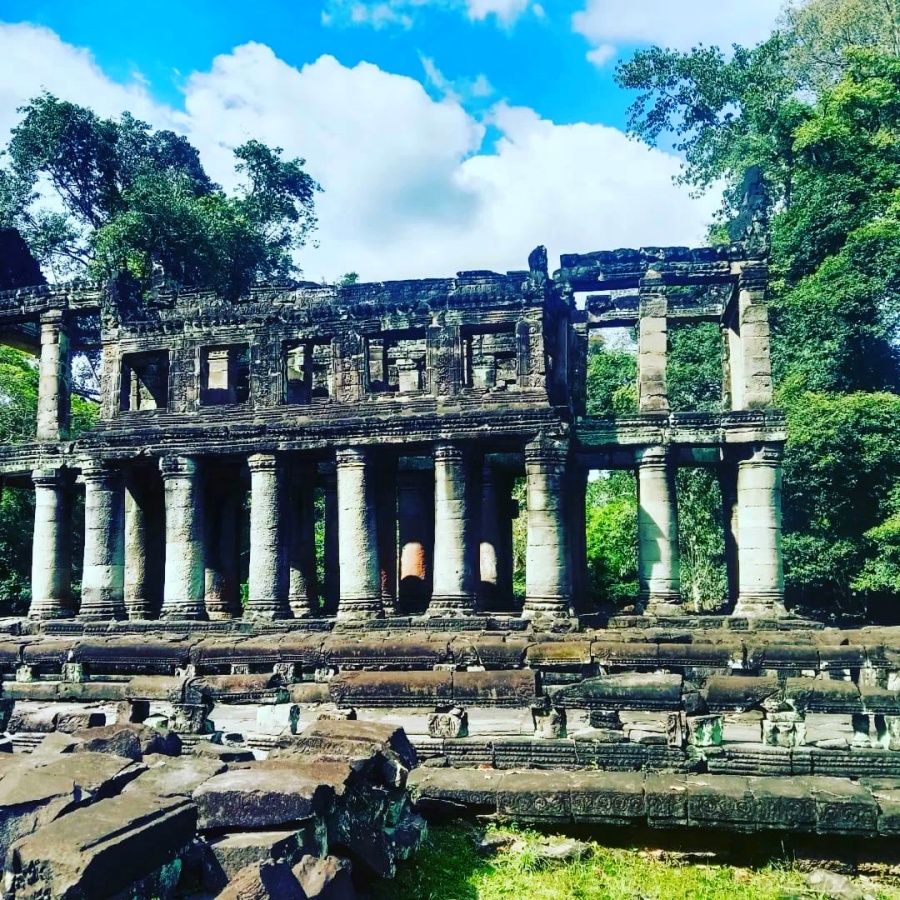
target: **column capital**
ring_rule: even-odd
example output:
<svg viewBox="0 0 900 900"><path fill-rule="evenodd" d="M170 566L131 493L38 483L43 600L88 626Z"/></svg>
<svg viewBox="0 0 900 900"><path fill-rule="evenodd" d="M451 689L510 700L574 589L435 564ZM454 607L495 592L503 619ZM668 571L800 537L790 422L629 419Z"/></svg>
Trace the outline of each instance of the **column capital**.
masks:
<svg viewBox="0 0 900 900"><path fill-rule="evenodd" d="M532 441L526 445L525 452L526 463L536 463L564 465L568 456L569 442L567 438L554 438L544 434L540 434Z"/></svg>
<svg viewBox="0 0 900 900"><path fill-rule="evenodd" d="M160 471L164 479L170 479L188 477L196 474L199 467L198 461L194 457L176 456L167 456L161 458L159 464Z"/></svg>
<svg viewBox="0 0 900 900"><path fill-rule="evenodd" d="M673 461L673 455L670 447L664 446L651 446L649 447L637 448L634 452L634 457L636 465L643 468L654 467L667 467L671 465Z"/></svg>
<svg viewBox="0 0 900 900"><path fill-rule="evenodd" d="M335 450L335 460L336 466L343 468L362 467L368 463L370 454L368 448L364 447L344 447Z"/></svg>
<svg viewBox="0 0 900 900"><path fill-rule="evenodd" d="M66 315L64 310L58 309L45 310L40 315L40 324L43 326L51 326L62 327L66 322Z"/></svg>
<svg viewBox="0 0 900 900"><path fill-rule="evenodd" d="M68 486L71 479L71 474L69 470L63 467L57 468L42 468L34 469L31 474L32 482L36 487L59 488Z"/></svg>
<svg viewBox="0 0 900 900"><path fill-rule="evenodd" d="M99 460L90 460L84 462L81 467L81 476L85 483L90 482L102 488L112 490L123 485L124 480L122 471L117 467Z"/></svg>
<svg viewBox="0 0 900 900"><path fill-rule="evenodd" d="M433 458L442 462L462 462L465 458L465 452L461 446L457 444L448 442L436 442L433 447Z"/></svg>
<svg viewBox="0 0 900 900"><path fill-rule="evenodd" d="M740 466L769 466L776 467L782 464L784 453L784 449L783 445L777 444L762 444L753 446L749 457L741 459L738 464Z"/></svg>
<svg viewBox="0 0 900 900"><path fill-rule="evenodd" d="M247 464L251 472L266 471L275 472L281 469L282 465L282 460L279 454L261 453L248 455L247 460Z"/></svg>

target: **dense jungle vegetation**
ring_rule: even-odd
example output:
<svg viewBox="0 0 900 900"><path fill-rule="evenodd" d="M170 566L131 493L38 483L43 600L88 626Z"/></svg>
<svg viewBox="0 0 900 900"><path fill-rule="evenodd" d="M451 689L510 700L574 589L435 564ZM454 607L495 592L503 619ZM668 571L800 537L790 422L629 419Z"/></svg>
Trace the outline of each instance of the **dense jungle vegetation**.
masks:
<svg viewBox="0 0 900 900"><path fill-rule="evenodd" d="M699 191L724 189L721 212L709 232L710 243L728 241L728 226L737 218L746 171L755 166L764 174L772 275L771 296L776 403L787 414L789 433L784 482L784 548L789 605L839 613L891 608L900 590L900 0L793 0L771 37L755 47L699 47L687 53L653 47L618 65L617 82L633 94L629 125L635 139L677 150L684 158L681 181ZM181 136L153 129L128 115L106 120L83 108L44 94L27 105L0 162L0 226L17 226L50 276L110 277L125 271L142 284L214 285L229 294L257 279L291 274L293 255L315 228L315 185L300 160L283 160L280 151L251 140L234 151L244 187L230 195L209 180L194 148ZM624 603L636 593L636 505L634 477L622 472L601 474L589 483L587 524L591 582L595 599ZM690 606L711 610L721 606L725 585L719 490L714 475L704 470L685 470L678 479L684 592ZM671 330L669 384L674 409L715 410L721 397L720 337L714 325ZM626 414L636 408L634 345L625 334L620 340L591 342L589 361L589 412L598 415ZM28 602L30 492L7 490L0 506L0 608L22 610ZM26 440L32 433L37 377L32 361L6 347L0 351L0 432L5 440ZM75 430L91 423L90 383L76 381ZM54 204L44 204L35 191L39 184L57 193Z"/></svg>

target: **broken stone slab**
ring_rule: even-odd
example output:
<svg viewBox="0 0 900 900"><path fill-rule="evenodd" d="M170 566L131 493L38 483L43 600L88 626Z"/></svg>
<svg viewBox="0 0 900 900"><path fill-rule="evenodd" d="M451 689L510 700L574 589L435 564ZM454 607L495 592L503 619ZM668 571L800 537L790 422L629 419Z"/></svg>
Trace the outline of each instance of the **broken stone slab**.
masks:
<svg viewBox="0 0 900 900"><path fill-rule="evenodd" d="M353 867L350 860L337 856L316 857L311 855L305 857L291 869L305 895L312 900L356 900L357 896L352 877Z"/></svg>
<svg viewBox="0 0 900 900"><path fill-rule="evenodd" d="M4 776L0 786L0 858L5 858L9 847L17 840L31 833L42 825L55 819L79 801L78 784L64 774L46 773L36 778L26 771L11 778Z"/></svg>
<svg viewBox="0 0 900 900"><path fill-rule="evenodd" d="M12 883L16 900L26 900L50 897L60 900L109 897L174 860L193 838L196 819L194 807L184 799L166 800L150 794L137 796L119 796L94 802L89 808L76 809L53 821L39 821L37 830L13 844L7 855L7 883ZM67 764L86 761L85 755L64 757ZM113 758L102 756L92 761L99 767ZM46 776L38 780L45 782L49 780Z"/></svg>
<svg viewBox="0 0 900 900"><path fill-rule="evenodd" d="M309 900L287 864L268 860L263 862L256 862L242 869L217 897L217 900Z"/></svg>
<svg viewBox="0 0 900 900"><path fill-rule="evenodd" d="M818 776L810 781L809 786L816 803L816 832L822 834L871 834L877 830L878 806L871 792L861 785L844 778Z"/></svg>
<svg viewBox="0 0 900 900"><path fill-rule="evenodd" d="M89 727L103 726L106 722L105 714L99 710L86 708L81 704L43 703L22 702L17 704L7 724L10 733L28 732L35 733L49 733L58 729L69 733Z"/></svg>
<svg viewBox="0 0 900 900"><path fill-rule="evenodd" d="M256 758L251 748L230 744L214 742L210 740L200 739L195 743L192 756L213 760L226 764L253 762Z"/></svg>
<svg viewBox="0 0 900 900"><path fill-rule="evenodd" d="M532 848L535 859L541 863L548 864L565 864L579 861L589 856L593 850L589 844L572 838L568 838L551 842L541 842Z"/></svg>
<svg viewBox="0 0 900 900"><path fill-rule="evenodd" d="M325 721L332 720L342 721L357 720L357 712L353 707L347 708L336 708L332 710L325 710L317 713L317 720Z"/></svg>
<svg viewBox="0 0 900 900"><path fill-rule="evenodd" d="M172 707L173 711L170 721L171 730L178 734L208 734L214 731L214 724L208 719L212 706L211 702L205 701L198 703L174 703Z"/></svg>
<svg viewBox="0 0 900 900"><path fill-rule="evenodd" d="M204 848L202 868L203 885L206 890L219 891L244 868L258 862L271 861L285 863L291 868L309 854L316 858L323 856L327 850L327 835L323 820L312 819L298 827L288 830L241 832L210 840Z"/></svg>
<svg viewBox="0 0 900 900"><path fill-rule="evenodd" d="M317 720L296 736L283 736L277 739L273 758L309 754L322 754L347 757L368 757L377 752L392 752L406 769L413 769L417 762L416 752L402 728L391 724L352 720Z"/></svg>
<svg viewBox="0 0 900 900"><path fill-rule="evenodd" d="M491 769L449 769L417 768L410 773L407 786L416 808L431 814L455 816L468 811L478 815L494 815L497 810L497 794L502 780L506 773Z"/></svg>
<svg viewBox="0 0 900 900"><path fill-rule="evenodd" d="M200 703L204 702L237 704L258 703L287 703L290 699L290 693L282 676L272 673L266 674L203 676L191 678L185 682L183 698L185 703Z"/></svg>
<svg viewBox="0 0 900 900"><path fill-rule="evenodd" d="M324 764L305 766L298 763L292 766L281 760L276 765L266 762L254 762L245 768L228 771L209 779L194 791L193 798L198 810L198 826L201 831L236 831L281 828L302 822L314 816L324 816L334 805L335 790L331 783L335 774Z"/></svg>
<svg viewBox="0 0 900 900"><path fill-rule="evenodd" d="M198 787L213 777L226 771L226 765L216 760L189 756L173 758L166 756L148 756L143 760L150 767L124 789L125 793L135 790L147 790L162 797L191 796Z"/></svg>

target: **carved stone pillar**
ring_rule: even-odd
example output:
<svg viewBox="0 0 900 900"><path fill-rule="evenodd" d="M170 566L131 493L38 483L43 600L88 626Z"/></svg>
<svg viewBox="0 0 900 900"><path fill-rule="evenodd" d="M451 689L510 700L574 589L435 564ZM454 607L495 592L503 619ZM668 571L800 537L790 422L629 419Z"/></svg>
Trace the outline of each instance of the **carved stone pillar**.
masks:
<svg viewBox="0 0 900 900"><path fill-rule="evenodd" d="M727 588L729 604L733 607L739 596L738 520L737 487L737 467L734 462L726 460L719 468L718 477L722 499L722 523L724 538Z"/></svg>
<svg viewBox="0 0 900 900"><path fill-rule="evenodd" d="M71 591L71 553L70 478L65 469L40 469L32 473L35 495L35 517L33 539L32 578L32 597L28 617L39 619L70 618L73 614Z"/></svg>
<svg viewBox="0 0 900 900"><path fill-rule="evenodd" d="M296 461L292 469L289 517L291 521L290 548L289 605L295 618L320 616L316 563L315 524L315 500L316 466L313 460Z"/></svg>
<svg viewBox="0 0 900 900"><path fill-rule="evenodd" d="M241 616L239 559L240 561L240 528L244 497L243 486L237 472L218 473L206 482L205 513L205 606L210 620L232 619Z"/></svg>
<svg viewBox="0 0 900 900"><path fill-rule="evenodd" d="M787 614L784 605L784 582L781 539L781 511L782 447L774 445L765 445L755 448L752 457L739 461L737 480L738 564L739 596L734 612L735 617L766 618L782 617Z"/></svg>
<svg viewBox="0 0 900 900"><path fill-rule="evenodd" d="M78 618L88 620L102 620L123 619L127 616L124 597L124 487L121 472L99 464L85 467L82 473L85 485L85 533L81 604Z"/></svg>
<svg viewBox="0 0 900 900"><path fill-rule="evenodd" d="M161 617L165 619L181 619L204 620L208 617L205 609L204 532L202 493L197 460L186 457L166 457L161 460L160 467L164 482L165 500L165 576Z"/></svg>
<svg viewBox="0 0 900 900"><path fill-rule="evenodd" d="M483 611L508 612L512 610L513 593L512 576L512 522L513 502L511 496L512 478L503 472L486 465L483 472L481 517L479 608Z"/></svg>
<svg viewBox="0 0 900 900"><path fill-rule="evenodd" d="M431 591L433 537L431 521L434 507L433 492L433 475L430 471L402 470L398 472L398 523L400 554L399 598L401 611L406 614L422 614L427 607Z"/></svg>
<svg viewBox="0 0 900 900"><path fill-rule="evenodd" d="M397 529L398 521L397 469L395 460L379 463L376 484L376 518L382 605L386 614L393 615L398 613L397 573L398 541Z"/></svg>
<svg viewBox="0 0 900 900"><path fill-rule="evenodd" d="M283 520L286 509L283 465L275 454L254 454L247 458L251 474L249 595L244 618L275 619L290 618L288 549L284 533Z"/></svg>
<svg viewBox="0 0 900 900"><path fill-rule="evenodd" d="M336 459L339 538L338 543L340 567L340 601L337 614L339 620L356 620L382 617L382 604L375 507L375 493L372 476L372 466L369 452L361 447L337 450Z"/></svg>
<svg viewBox="0 0 900 900"><path fill-rule="evenodd" d="M669 412L666 374L668 337L667 326L667 298L660 274L650 270L642 281L640 287L640 315L638 349L638 384L639 408L641 412Z"/></svg>
<svg viewBox="0 0 900 900"><path fill-rule="evenodd" d="M655 615L677 615L683 613L680 580L680 561L678 541L678 523L675 487L675 472L664 447L651 447L638 452L638 566L640 601L646 605L645 612Z"/></svg>
<svg viewBox="0 0 900 900"><path fill-rule="evenodd" d="M336 470L330 465L321 477L324 505L324 542L323 553L324 583L323 587L324 601L324 614L329 617L337 614L339 604L340 592L339 523Z"/></svg>
<svg viewBox="0 0 900 900"><path fill-rule="evenodd" d="M540 439L526 447L527 505L526 593L523 618L547 617L560 618L568 616L571 600L571 581L570 558L566 530L565 501L565 478L568 449L566 443Z"/></svg>
<svg viewBox="0 0 900 900"><path fill-rule="evenodd" d="M585 608L589 588L586 537L586 500L588 476L588 470L581 466L571 465L567 474L566 498L567 502L567 532L571 566L573 608L578 613Z"/></svg>
<svg viewBox="0 0 900 900"><path fill-rule="evenodd" d="M132 472L127 475L125 492L124 577L124 602L129 619L144 620L153 618L159 614L160 601L159 590L161 583L159 576L159 564L163 558L158 522L154 520L154 511L160 520L163 516L163 504L161 498L152 494L144 480L149 478L148 473Z"/></svg>
<svg viewBox="0 0 900 900"><path fill-rule="evenodd" d="M52 311L41 315L41 352L39 366L38 406L36 439L53 441L67 437L69 426L70 394L70 361L68 336L62 311Z"/></svg>
<svg viewBox="0 0 900 900"><path fill-rule="evenodd" d="M465 453L461 448L452 444L435 444L434 451L435 499L433 592L428 609L430 615L466 616L474 613L477 580L478 576L477 525L473 500L474 485L470 480L473 474Z"/></svg>
<svg viewBox="0 0 900 900"><path fill-rule="evenodd" d="M747 262L742 264L738 282L738 333L732 337L730 359L732 408L738 410L763 408L772 404L773 396L770 351L770 331L766 293L768 274L767 266L761 262Z"/></svg>

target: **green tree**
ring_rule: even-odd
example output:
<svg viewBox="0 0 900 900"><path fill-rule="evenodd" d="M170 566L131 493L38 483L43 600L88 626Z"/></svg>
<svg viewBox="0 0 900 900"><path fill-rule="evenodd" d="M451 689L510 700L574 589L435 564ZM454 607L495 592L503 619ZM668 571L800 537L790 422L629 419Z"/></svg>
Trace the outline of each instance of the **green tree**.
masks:
<svg viewBox="0 0 900 900"><path fill-rule="evenodd" d="M610 602L619 606L634 600L638 594L637 571L637 500L634 473L627 471L600 472L598 477L588 482L586 502L586 539L588 563L588 580L591 597L595 602Z"/></svg>
<svg viewBox="0 0 900 900"><path fill-rule="evenodd" d="M227 294L238 294L253 280L289 275L294 269L292 252L303 245L315 225L314 196L319 187L303 168L304 160L282 160L281 152L252 139L234 150L241 183L231 195L210 181L193 146L185 138L170 131L156 130L126 113L117 119L101 119L91 110L44 93L19 110L22 116L6 148L6 164L0 171L0 224L18 227L41 262L59 277L87 272L94 277L110 277L126 270L146 287L159 280L178 287L212 286ZM36 188L47 184L56 195L53 205L45 204Z"/></svg>
<svg viewBox="0 0 900 900"><path fill-rule="evenodd" d="M591 416L606 417L631 414L637 411L637 360L634 352L610 346L602 337L592 338L589 344L586 379L587 401L587 414Z"/></svg>

